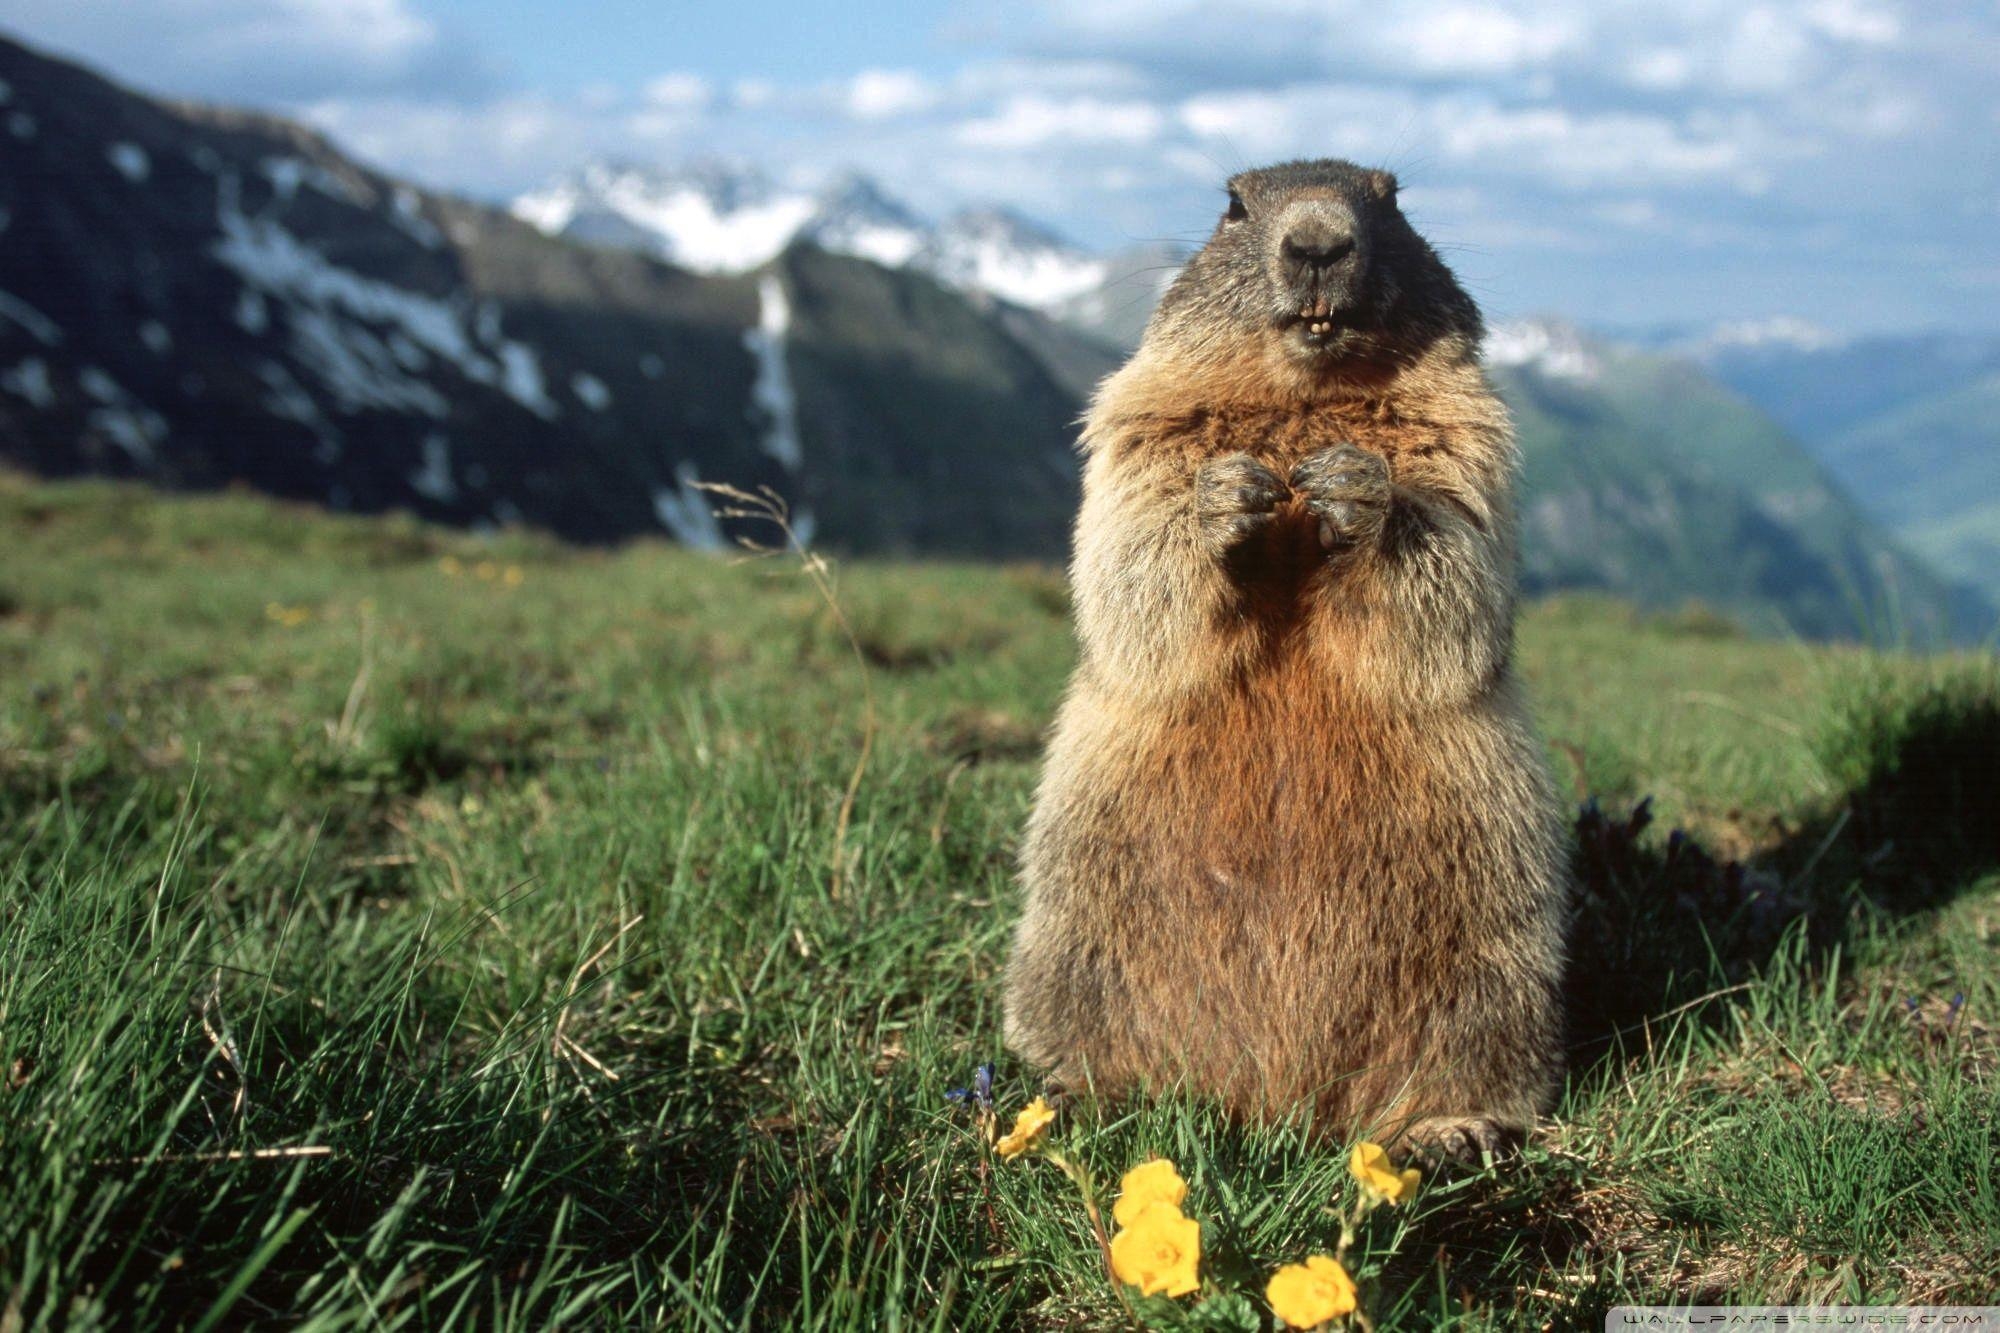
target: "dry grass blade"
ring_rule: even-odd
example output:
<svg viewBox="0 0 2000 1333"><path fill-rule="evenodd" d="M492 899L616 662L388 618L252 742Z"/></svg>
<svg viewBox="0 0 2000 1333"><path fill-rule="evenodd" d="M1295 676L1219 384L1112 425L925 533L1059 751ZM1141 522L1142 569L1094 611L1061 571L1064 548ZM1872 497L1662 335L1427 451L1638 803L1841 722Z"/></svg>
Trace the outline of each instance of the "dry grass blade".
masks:
<svg viewBox="0 0 2000 1333"><path fill-rule="evenodd" d="M797 556L801 568L828 609L854 658L863 694L863 728L860 748L837 814L832 851L829 896L837 902L842 896L848 863L846 844L858 791L869 764L877 732L877 710L871 672L865 652L837 594L829 561L802 543L790 519L789 504L775 490L761 485L755 494L725 483L697 482L696 488L719 496L731 503L714 511L718 519L752 519L773 524L785 538L783 548L766 547L741 537L738 543L753 556L765 556L787 551Z"/></svg>

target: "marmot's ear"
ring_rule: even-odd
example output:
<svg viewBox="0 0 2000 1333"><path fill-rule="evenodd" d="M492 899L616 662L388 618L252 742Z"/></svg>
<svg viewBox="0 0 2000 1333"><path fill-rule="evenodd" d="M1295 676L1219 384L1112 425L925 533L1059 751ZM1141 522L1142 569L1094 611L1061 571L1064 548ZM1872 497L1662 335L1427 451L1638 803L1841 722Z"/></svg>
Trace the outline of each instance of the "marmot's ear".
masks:
<svg viewBox="0 0 2000 1333"><path fill-rule="evenodd" d="M1396 197L1399 187L1398 183L1394 175L1384 170L1373 170L1368 173L1368 187L1374 198L1383 201L1390 201Z"/></svg>

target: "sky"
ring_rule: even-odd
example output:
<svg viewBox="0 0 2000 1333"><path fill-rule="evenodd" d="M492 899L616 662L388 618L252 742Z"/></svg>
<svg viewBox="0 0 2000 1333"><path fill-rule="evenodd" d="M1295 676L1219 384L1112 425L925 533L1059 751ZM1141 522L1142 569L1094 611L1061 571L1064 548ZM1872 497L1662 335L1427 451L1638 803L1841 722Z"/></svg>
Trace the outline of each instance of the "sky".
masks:
<svg viewBox="0 0 2000 1333"><path fill-rule="evenodd" d="M1294 156L1345 156L1398 172L1405 208L1493 315L1551 312L1606 329L1705 328L1794 317L1843 333L2000 325L2000 5L1988 0L1553 0L1533 5L1490 0L1060 0L702 5L656 0L0 0L0 28L149 91L260 107L305 118L371 162L426 184L499 201L598 156L665 165L712 156L744 160L801 183L856 167L927 212L981 202L1011 205L1092 248L1200 238L1211 228L1230 171Z"/></svg>

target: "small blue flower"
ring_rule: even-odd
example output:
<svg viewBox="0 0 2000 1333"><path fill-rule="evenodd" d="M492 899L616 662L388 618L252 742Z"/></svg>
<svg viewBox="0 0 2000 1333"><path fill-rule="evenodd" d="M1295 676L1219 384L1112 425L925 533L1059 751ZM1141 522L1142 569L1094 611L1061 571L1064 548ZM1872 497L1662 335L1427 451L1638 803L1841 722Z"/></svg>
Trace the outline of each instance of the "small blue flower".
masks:
<svg viewBox="0 0 2000 1333"><path fill-rule="evenodd" d="M955 1104L970 1104L980 1111L989 1111L993 1109L992 1089L995 1067L992 1062L985 1062L977 1067L971 1087L950 1089L945 1094L946 1101Z"/></svg>

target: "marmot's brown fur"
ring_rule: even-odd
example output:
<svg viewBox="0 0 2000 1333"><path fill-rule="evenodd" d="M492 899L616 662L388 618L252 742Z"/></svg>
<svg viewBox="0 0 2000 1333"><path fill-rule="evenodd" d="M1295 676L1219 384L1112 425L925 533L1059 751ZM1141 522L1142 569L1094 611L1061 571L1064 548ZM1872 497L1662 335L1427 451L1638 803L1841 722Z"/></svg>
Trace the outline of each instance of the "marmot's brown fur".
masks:
<svg viewBox="0 0 2000 1333"><path fill-rule="evenodd" d="M1008 1044L1072 1089L1191 1088L1257 1118L1310 1107L1324 1130L1373 1132L1460 1155L1516 1140L1548 1105L1561 1075L1559 990L1567 897L1560 813L1512 671L1516 453L1506 413L1480 369L1478 309L1398 210L1394 177L1335 160L1250 171L1231 180L1229 210L1162 300L1134 357L1099 388L1082 437L1087 459L1072 573L1081 658L1050 743L1024 856L1026 902L1005 981Z"/></svg>

